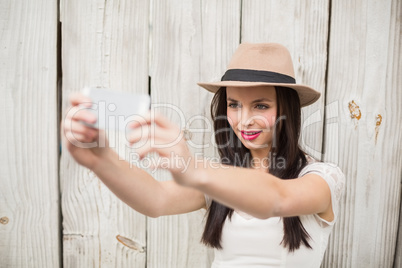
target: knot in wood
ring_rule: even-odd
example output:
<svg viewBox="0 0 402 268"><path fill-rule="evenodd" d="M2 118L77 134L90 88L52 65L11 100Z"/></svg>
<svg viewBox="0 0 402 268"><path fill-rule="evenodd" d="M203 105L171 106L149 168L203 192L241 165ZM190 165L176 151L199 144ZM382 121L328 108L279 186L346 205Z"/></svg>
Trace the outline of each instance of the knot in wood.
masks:
<svg viewBox="0 0 402 268"><path fill-rule="evenodd" d="M4 225L8 224L9 220L7 217L3 217L1 218L0 219L0 223Z"/></svg>

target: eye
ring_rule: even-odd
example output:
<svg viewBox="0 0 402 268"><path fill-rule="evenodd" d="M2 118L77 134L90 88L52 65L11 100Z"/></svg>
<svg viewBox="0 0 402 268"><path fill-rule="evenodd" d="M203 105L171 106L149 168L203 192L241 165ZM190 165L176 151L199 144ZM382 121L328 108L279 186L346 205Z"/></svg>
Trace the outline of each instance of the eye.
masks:
<svg viewBox="0 0 402 268"><path fill-rule="evenodd" d="M258 104L254 107L260 110L265 110L269 108L269 106L264 104Z"/></svg>
<svg viewBox="0 0 402 268"><path fill-rule="evenodd" d="M228 102L228 107L231 108L240 108L240 107L239 103L231 102L229 104Z"/></svg>

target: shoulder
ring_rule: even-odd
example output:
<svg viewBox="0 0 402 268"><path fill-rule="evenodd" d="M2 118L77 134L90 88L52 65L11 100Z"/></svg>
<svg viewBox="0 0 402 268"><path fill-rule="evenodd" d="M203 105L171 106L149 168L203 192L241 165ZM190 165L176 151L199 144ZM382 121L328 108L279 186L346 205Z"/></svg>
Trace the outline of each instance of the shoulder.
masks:
<svg viewBox="0 0 402 268"><path fill-rule="evenodd" d="M308 163L301 171L298 177L301 177L307 174L311 173L316 174L323 178L328 184L332 194L335 196L338 201L344 190L345 184L345 176L339 166L333 163L325 162L320 161L315 159L308 155L307 156Z"/></svg>

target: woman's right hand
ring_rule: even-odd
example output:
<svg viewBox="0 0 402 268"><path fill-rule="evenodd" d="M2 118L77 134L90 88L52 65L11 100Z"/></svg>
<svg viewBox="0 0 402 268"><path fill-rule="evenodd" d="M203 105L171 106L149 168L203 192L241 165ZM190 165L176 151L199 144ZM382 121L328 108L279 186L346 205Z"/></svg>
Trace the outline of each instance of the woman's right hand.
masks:
<svg viewBox="0 0 402 268"><path fill-rule="evenodd" d="M79 93L74 93L69 96L70 105L66 111L66 114L61 127L63 135L62 136L66 148L67 148L71 155L79 164L91 169L97 166L102 159L110 150L104 131L84 125L81 121L91 124L95 123L97 119L95 115L94 115L83 107L91 107L91 99Z"/></svg>

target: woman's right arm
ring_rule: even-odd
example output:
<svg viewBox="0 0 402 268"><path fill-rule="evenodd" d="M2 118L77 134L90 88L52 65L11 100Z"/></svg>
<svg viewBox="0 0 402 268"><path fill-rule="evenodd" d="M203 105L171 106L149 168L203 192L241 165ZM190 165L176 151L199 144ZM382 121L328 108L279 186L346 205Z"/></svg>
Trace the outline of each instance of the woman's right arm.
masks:
<svg viewBox="0 0 402 268"><path fill-rule="evenodd" d="M64 136L64 144L74 159L80 164L92 170L113 193L124 202L140 213L153 217L185 213L197 210L205 207L205 201L204 194L198 190L182 186L178 184L173 180L160 182L156 180L147 172L120 159L117 153L108 146L104 131L92 128L85 125L80 122L94 123L97 119L91 113L79 107L80 104L90 103L92 101L81 94L71 94L70 99L71 107L69 108L65 119L62 125ZM106 141L104 146L84 146L101 139Z"/></svg>
<svg viewBox="0 0 402 268"><path fill-rule="evenodd" d="M148 216L155 217L166 215L180 214L190 212L205 207L205 201L204 194L197 190L181 186L172 180L160 182L156 180L147 172L137 167L131 165L127 162L119 159L118 155L114 152L109 154L92 170L99 177L110 190L123 201L137 211Z"/></svg>

